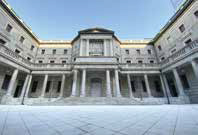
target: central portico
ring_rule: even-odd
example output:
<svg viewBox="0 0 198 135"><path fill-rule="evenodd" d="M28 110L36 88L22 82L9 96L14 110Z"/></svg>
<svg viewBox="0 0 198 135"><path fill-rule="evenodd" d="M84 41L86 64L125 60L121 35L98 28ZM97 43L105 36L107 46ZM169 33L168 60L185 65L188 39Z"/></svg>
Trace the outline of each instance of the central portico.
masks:
<svg viewBox="0 0 198 135"><path fill-rule="evenodd" d="M78 36L72 41L73 45L73 51L72 49L74 68L73 72L74 76L73 77L72 92L71 96L73 97L78 95L81 97L110 97L114 96L117 97L121 97L119 85L118 64L120 56L120 48L118 43L121 42L114 36L114 32L110 30L99 28L93 28L79 31ZM115 90L112 90L114 86Z"/></svg>
<svg viewBox="0 0 198 135"><path fill-rule="evenodd" d="M74 73L73 80L71 96L74 97L80 96L81 97L121 97L119 83L119 79L118 70L116 69L92 69L86 68L88 69L79 69L73 70L73 75Z"/></svg>

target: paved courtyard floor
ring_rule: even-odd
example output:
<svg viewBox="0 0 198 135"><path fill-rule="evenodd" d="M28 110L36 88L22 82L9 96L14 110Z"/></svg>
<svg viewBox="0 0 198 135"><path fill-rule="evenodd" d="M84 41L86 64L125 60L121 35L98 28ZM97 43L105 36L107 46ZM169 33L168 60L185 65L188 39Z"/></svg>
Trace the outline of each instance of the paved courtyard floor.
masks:
<svg viewBox="0 0 198 135"><path fill-rule="evenodd" d="M162 105L160 106L0 106L0 135L198 135L198 105Z"/></svg>

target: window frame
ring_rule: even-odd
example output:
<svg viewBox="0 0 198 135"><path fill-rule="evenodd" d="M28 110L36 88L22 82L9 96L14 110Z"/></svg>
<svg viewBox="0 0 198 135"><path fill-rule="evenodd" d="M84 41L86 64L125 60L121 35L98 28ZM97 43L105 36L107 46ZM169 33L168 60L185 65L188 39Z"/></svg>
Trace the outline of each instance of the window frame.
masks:
<svg viewBox="0 0 198 135"><path fill-rule="evenodd" d="M128 56L130 53L129 49L125 49L125 52Z"/></svg>
<svg viewBox="0 0 198 135"><path fill-rule="evenodd" d="M56 49L53 49L52 52L53 55L56 55L56 51L57 53Z"/></svg>
<svg viewBox="0 0 198 135"><path fill-rule="evenodd" d="M8 33L12 33L11 32L13 28L10 24L7 24L6 26L6 30Z"/></svg>
<svg viewBox="0 0 198 135"><path fill-rule="evenodd" d="M141 52L140 49L138 49L136 50L137 54L139 54L140 56Z"/></svg>
<svg viewBox="0 0 198 135"><path fill-rule="evenodd" d="M63 54L65 54L65 56L68 52L67 48L66 50L65 48Z"/></svg>
<svg viewBox="0 0 198 135"><path fill-rule="evenodd" d="M21 41L19 42L23 44L25 40L25 37L21 36L19 41Z"/></svg>
<svg viewBox="0 0 198 135"><path fill-rule="evenodd" d="M15 53L20 54L22 52L20 50L16 49L15 48Z"/></svg>
<svg viewBox="0 0 198 135"><path fill-rule="evenodd" d="M44 62L41 60L39 60L38 63L41 64Z"/></svg>
<svg viewBox="0 0 198 135"><path fill-rule="evenodd" d="M50 60L49 62L50 64L54 64L56 62L54 60Z"/></svg>
<svg viewBox="0 0 198 135"><path fill-rule="evenodd" d="M152 53L151 49L148 49L147 51L150 56Z"/></svg>
<svg viewBox="0 0 198 135"><path fill-rule="evenodd" d="M198 11L197 9L194 13L194 15L198 20Z"/></svg>
<svg viewBox="0 0 198 135"><path fill-rule="evenodd" d="M157 47L159 51L162 51L162 49L161 45L158 45Z"/></svg>
<svg viewBox="0 0 198 135"><path fill-rule="evenodd" d="M185 24L183 24L179 26L179 29L182 34L186 29L184 25Z"/></svg>
<svg viewBox="0 0 198 135"><path fill-rule="evenodd" d="M42 55L46 54L45 53L45 49L42 49L41 52Z"/></svg>

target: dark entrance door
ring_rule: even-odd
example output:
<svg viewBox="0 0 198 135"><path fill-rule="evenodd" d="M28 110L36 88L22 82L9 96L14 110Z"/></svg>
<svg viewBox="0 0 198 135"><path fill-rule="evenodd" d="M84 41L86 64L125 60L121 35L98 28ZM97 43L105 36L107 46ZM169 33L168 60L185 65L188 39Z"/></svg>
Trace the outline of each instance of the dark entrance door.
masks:
<svg viewBox="0 0 198 135"><path fill-rule="evenodd" d="M16 98L20 96L22 91L24 81L23 80L19 80L14 94L14 98Z"/></svg>
<svg viewBox="0 0 198 135"><path fill-rule="evenodd" d="M178 97L178 95L176 87L173 79L169 79L168 82L170 91L173 97Z"/></svg>
<svg viewBox="0 0 198 135"><path fill-rule="evenodd" d="M180 76L182 83L182 84L184 88L185 89L189 89L190 88L186 75L185 74Z"/></svg>

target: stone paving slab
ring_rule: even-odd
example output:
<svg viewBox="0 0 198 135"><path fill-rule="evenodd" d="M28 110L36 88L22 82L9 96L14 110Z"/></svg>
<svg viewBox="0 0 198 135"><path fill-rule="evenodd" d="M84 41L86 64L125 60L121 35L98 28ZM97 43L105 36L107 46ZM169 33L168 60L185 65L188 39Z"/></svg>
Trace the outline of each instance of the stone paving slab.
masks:
<svg viewBox="0 0 198 135"><path fill-rule="evenodd" d="M3 106L3 104L0 108L0 135L198 135L198 105L172 105L138 106Z"/></svg>

